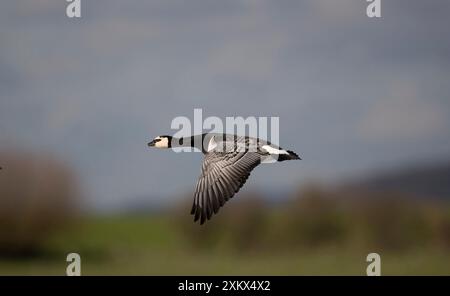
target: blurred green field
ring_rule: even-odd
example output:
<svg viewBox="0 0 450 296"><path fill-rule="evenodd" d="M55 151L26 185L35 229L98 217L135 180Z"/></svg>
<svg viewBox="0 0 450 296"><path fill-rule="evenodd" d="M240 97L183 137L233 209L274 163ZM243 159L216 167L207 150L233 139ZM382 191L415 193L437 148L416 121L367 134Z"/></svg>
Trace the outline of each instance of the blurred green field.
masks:
<svg viewBox="0 0 450 296"><path fill-rule="evenodd" d="M366 250L362 248L336 247L322 247L314 249L282 251L274 247L270 250L240 252L224 247L215 247L211 249L189 247L174 226L177 222L164 215L156 216L110 216L85 218L83 222L64 232L52 236L42 245L43 252L36 256L0 258L0 275L64 275L67 264L65 260L67 254L71 252L80 253L82 262L81 266L83 275L365 275L366 265L365 259L368 253L376 250ZM382 263L382 275L450 274L450 253L438 248L419 248L401 252L380 252Z"/></svg>
<svg viewBox="0 0 450 296"><path fill-rule="evenodd" d="M8 169L0 179L0 275L64 275L68 264L65 259L69 253L78 253L81 257L81 270L83 275L366 275L366 256L373 252L380 254L382 275L450 275L450 204L447 199L439 200L396 191L370 190L366 188L329 188L312 184L287 195L283 202L270 202L259 192L242 192L203 226L193 222L189 210L192 205L191 195L179 199L185 202L165 208L142 207L126 214L82 214L78 205L79 195L69 169L55 161L13 153L0 158L10 159Z"/></svg>

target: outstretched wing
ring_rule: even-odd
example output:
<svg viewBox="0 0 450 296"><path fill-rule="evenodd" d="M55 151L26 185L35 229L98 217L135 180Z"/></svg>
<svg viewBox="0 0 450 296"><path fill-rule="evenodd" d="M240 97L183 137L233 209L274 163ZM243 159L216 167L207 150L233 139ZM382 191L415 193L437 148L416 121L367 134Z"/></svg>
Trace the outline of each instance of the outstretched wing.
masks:
<svg viewBox="0 0 450 296"><path fill-rule="evenodd" d="M210 219L212 215L217 213L222 206L239 191L239 190L245 183L251 172L261 161L260 154L256 152L237 151L233 151L228 153L214 152L210 152L206 154L203 162L201 175L197 183L194 198L193 206L191 212L194 217L194 222L200 219L200 224L204 223L206 219Z"/></svg>

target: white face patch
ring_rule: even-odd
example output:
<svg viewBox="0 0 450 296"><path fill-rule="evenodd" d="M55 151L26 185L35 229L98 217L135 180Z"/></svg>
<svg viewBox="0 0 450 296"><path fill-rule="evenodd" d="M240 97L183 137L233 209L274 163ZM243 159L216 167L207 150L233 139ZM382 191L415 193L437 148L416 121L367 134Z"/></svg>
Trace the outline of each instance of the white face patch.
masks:
<svg viewBox="0 0 450 296"><path fill-rule="evenodd" d="M154 147L159 148L169 148L169 142L168 138L164 137L159 137L159 136L154 139L157 140L159 139L160 140L156 142L154 146Z"/></svg>

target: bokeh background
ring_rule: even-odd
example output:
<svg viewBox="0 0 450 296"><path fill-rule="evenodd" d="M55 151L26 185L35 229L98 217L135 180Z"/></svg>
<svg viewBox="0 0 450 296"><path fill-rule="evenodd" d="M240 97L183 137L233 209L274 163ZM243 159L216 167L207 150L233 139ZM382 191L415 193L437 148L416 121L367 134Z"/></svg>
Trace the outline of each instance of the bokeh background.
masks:
<svg viewBox="0 0 450 296"><path fill-rule="evenodd" d="M382 260L382 274L450 274L450 29L450 1L382 0L382 19L369 19L366 14L366 0L316 0L290 1L248 0L208 1L157 0L147 1L81 0L82 19L68 19L65 14L66 0L18 0L0 2L0 225L0 274L65 274L67 253L78 252L82 259L82 274L365 274L367 253L378 252ZM304 160L257 167L241 192L204 227L193 223L189 215L195 183L200 172L201 154L151 150L145 144L156 135L175 133L169 126L175 116L193 117L193 108L203 108L203 116L280 116L280 144L297 152Z"/></svg>

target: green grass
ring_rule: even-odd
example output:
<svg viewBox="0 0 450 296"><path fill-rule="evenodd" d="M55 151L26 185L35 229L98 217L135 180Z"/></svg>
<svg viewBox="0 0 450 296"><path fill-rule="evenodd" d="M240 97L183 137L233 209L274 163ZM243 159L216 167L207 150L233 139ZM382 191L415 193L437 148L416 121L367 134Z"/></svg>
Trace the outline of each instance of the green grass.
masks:
<svg viewBox="0 0 450 296"><path fill-rule="evenodd" d="M10 258L4 257L0 259L0 274L53 275L64 275L67 264L65 258L68 253L75 252L81 255L82 275L365 275L367 253L378 250L364 250L360 248L336 247L323 247L316 249L279 250L272 246L270 250L238 252L224 248L196 249L185 240L168 216L153 216L149 217L133 216L121 217L96 217L87 219L82 223L49 239L43 247L43 252L36 256L25 258ZM450 274L450 252L439 249L424 248L401 252L380 253L382 262L382 274L387 275Z"/></svg>

